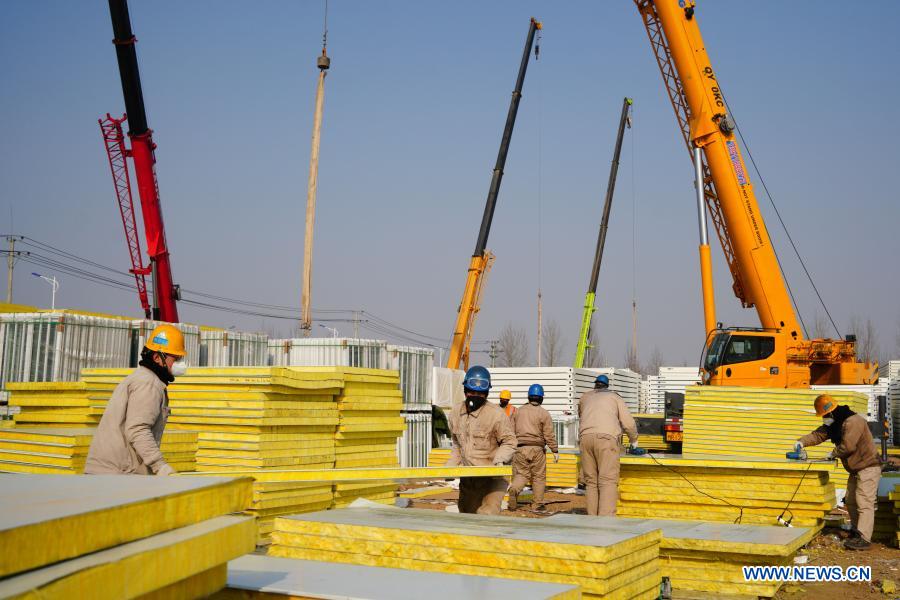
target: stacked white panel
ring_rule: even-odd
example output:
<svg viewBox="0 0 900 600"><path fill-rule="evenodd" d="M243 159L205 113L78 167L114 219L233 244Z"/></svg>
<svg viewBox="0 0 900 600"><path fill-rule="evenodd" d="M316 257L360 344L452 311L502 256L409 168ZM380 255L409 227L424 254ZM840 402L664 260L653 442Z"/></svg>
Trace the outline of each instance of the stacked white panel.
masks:
<svg viewBox="0 0 900 600"><path fill-rule="evenodd" d="M268 335L261 333L253 333L230 331L212 331L202 330L200 334L200 366L220 367L227 366L266 366L268 362Z"/></svg>
<svg viewBox="0 0 900 600"><path fill-rule="evenodd" d="M200 366L200 330L199 326L180 323L168 323L144 319L131 321L132 336L131 345L131 359L130 366L136 367L140 359L140 352L145 345L151 332L159 325L166 324L174 326L183 333L186 353L185 361L188 366Z"/></svg>
<svg viewBox="0 0 900 600"><path fill-rule="evenodd" d="M47 313L0 313L0 389L8 382L77 381L82 368L123 368L129 365L131 330L130 321L57 312Z"/></svg>
<svg viewBox="0 0 900 600"><path fill-rule="evenodd" d="M406 428L403 434L397 441L397 452L401 467L405 468L426 467L428 463L428 454L431 448L431 436L432 416L430 411L402 412L406 422Z"/></svg>
<svg viewBox="0 0 900 600"><path fill-rule="evenodd" d="M639 413L645 414L649 412L650 400L650 383L648 379L643 379L640 383L638 402L639 406Z"/></svg>
<svg viewBox="0 0 900 600"><path fill-rule="evenodd" d="M564 447L572 447L577 446L578 434L578 420L577 416L571 415L553 415L553 424L558 446Z"/></svg>
<svg viewBox="0 0 900 600"><path fill-rule="evenodd" d="M656 414L665 412L665 393L684 393L686 387L700 383L701 379L699 369L695 367L660 367L658 375L648 377L649 391L648 405L645 411L649 414Z"/></svg>
<svg viewBox="0 0 900 600"><path fill-rule="evenodd" d="M403 394L404 410L429 410L432 402L432 385L431 380L433 368L433 360L434 350L414 347L387 345L389 368L400 372L400 387Z"/></svg>
<svg viewBox="0 0 900 600"><path fill-rule="evenodd" d="M610 390L620 394L631 414L639 412L639 397L641 381L641 375L629 369L609 368L595 368L575 370L576 393L578 397L585 392L594 389L595 378L599 375L607 375L610 381Z"/></svg>
<svg viewBox="0 0 900 600"><path fill-rule="evenodd" d="M892 415L892 443L896 445L900 445L900 377L890 380L888 391L888 402L891 407Z"/></svg>
<svg viewBox="0 0 900 600"><path fill-rule="evenodd" d="M269 363L273 366L343 366L382 369L388 369L387 342L377 340L350 338L294 338L268 340Z"/></svg>
<svg viewBox="0 0 900 600"><path fill-rule="evenodd" d="M879 377L893 381L900 379L900 360L890 360L881 365L879 369Z"/></svg>
<svg viewBox="0 0 900 600"><path fill-rule="evenodd" d="M886 379L879 379L878 383L874 385L811 385L811 389L825 392L830 391L852 391L862 393L868 396L867 416L867 420L872 421L877 421L878 417L878 405L877 396L885 396L887 399L887 418L888 422L892 422L892 416L895 412L892 406L892 402L889 394L890 380ZM889 441L892 439L889 435Z"/></svg>
<svg viewBox="0 0 900 600"><path fill-rule="evenodd" d="M434 367L432 371L431 398L433 404L445 410L464 400L464 395L462 386L465 372L461 370L441 367Z"/></svg>

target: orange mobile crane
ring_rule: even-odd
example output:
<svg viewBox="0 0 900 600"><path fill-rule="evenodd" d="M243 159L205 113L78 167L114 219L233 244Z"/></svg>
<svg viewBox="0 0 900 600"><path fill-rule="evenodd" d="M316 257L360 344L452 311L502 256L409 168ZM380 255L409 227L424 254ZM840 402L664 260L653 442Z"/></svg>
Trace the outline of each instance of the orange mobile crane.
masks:
<svg viewBox="0 0 900 600"><path fill-rule="evenodd" d="M857 362L855 340L805 339L765 225L735 135L735 126L703 43L693 0L634 0L643 20L650 42L689 152L694 153L700 199L701 273L707 338L701 366L704 384L795 388L818 384L864 384L877 382L877 365ZM733 278L735 294L745 308L756 307L762 328L724 328L715 321L709 248L705 243L706 216L702 206L705 201Z"/></svg>

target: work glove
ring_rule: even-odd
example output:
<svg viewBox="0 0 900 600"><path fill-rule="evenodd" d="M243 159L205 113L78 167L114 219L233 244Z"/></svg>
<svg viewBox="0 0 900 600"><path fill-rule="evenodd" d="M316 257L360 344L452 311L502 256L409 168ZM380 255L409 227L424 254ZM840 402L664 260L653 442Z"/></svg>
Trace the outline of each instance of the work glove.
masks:
<svg viewBox="0 0 900 600"><path fill-rule="evenodd" d="M553 461L554 463L558 463L559 461L559 454L560 453L557 452L553 453Z"/></svg>
<svg viewBox="0 0 900 600"><path fill-rule="evenodd" d="M495 460L493 464L495 465L493 466L505 466L509 463L507 463L501 460Z"/></svg>
<svg viewBox="0 0 900 600"><path fill-rule="evenodd" d="M800 442L799 440L795 442L794 448L794 452L798 452L798 453L802 451L804 447L801 441Z"/></svg>
<svg viewBox="0 0 900 600"><path fill-rule="evenodd" d="M632 449L636 449L639 447L637 441L633 442L630 445Z"/></svg>
<svg viewBox="0 0 900 600"><path fill-rule="evenodd" d="M825 458L826 460L831 461L835 460L834 451L832 451L828 453Z"/></svg>
<svg viewBox="0 0 900 600"><path fill-rule="evenodd" d="M167 463L163 463L163 465L154 473L158 476L164 476L173 475L177 472Z"/></svg>

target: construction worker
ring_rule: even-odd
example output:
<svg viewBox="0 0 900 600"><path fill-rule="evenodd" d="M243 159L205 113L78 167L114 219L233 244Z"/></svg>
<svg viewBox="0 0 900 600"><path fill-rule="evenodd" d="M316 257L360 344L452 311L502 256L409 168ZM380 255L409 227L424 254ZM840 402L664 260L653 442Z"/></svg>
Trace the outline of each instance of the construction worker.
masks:
<svg viewBox="0 0 900 600"><path fill-rule="evenodd" d="M851 537L844 542L845 548L853 550L864 550L870 547L875 517L878 487L881 475L881 466L874 442L865 417L853 412L847 405L839 405L829 394L821 394L814 400L816 415L822 417L824 423L811 433L800 438L795 445L795 451L800 452L804 447L818 445L829 439L834 445L834 449L825 457L830 460L838 458L850 475L844 500L851 519Z"/></svg>
<svg viewBox="0 0 900 600"><path fill-rule="evenodd" d="M513 406L510 403L512 395L511 396L511 391L507 389L502 389L499 395L499 405L504 411L507 416L512 421L517 409Z"/></svg>
<svg viewBox="0 0 900 600"><path fill-rule="evenodd" d="M85 474L141 474L170 475L175 471L165 460L159 448L169 413L167 387L176 377L185 373L186 367L183 359L186 355L183 334L174 326L164 323L153 330L141 352L139 366L116 386L104 412L91 444L85 466Z"/></svg>
<svg viewBox="0 0 900 600"><path fill-rule="evenodd" d="M509 510L517 510L517 497L524 487L530 480L533 493L533 507L539 510L542 506L546 482L546 467L545 446L554 454L554 463L559 461L559 453L551 416L541 405L544 398L544 390L540 384L532 384L528 391L528 404L520 408L513 416L514 431L517 441L517 449L513 458L513 476L509 491Z"/></svg>
<svg viewBox="0 0 900 600"><path fill-rule="evenodd" d="M632 448L637 448L638 435L635 422L620 396L609 390L609 379L605 374L596 377L594 390L584 393L579 400L578 412L579 418L579 443L583 476L586 488L587 513L591 515L614 516L618 497L618 484L620 469L619 459L620 451L619 443L623 430L628 436Z"/></svg>
<svg viewBox="0 0 900 600"><path fill-rule="evenodd" d="M491 384L490 373L485 367L473 366L466 372L463 384L466 399L452 408L450 416L452 451L447 466L484 466L509 464L516 449L516 440L509 419L498 405L486 401ZM502 501L508 486L505 477L464 477L460 479L458 508L461 513L473 513L495 515L500 513Z"/></svg>
<svg viewBox="0 0 900 600"><path fill-rule="evenodd" d="M436 405L432 405L432 437L431 448L439 448L441 444L441 437L450 437L450 432L448 420L443 410Z"/></svg>

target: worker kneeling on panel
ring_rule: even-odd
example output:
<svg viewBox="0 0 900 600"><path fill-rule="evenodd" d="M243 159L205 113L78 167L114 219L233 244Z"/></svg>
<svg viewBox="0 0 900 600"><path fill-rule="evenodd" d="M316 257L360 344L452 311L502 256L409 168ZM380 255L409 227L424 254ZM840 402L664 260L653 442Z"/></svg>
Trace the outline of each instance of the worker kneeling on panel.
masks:
<svg viewBox="0 0 900 600"><path fill-rule="evenodd" d="M826 457L830 460L836 458L841 460L843 466L850 474L844 501L851 519L851 537L843 543L846 548L854 550L864 550L870 546L874 525L878 487L881 475L881 466L874 441L865 418L854 412L847 405L839 405L829 394L821 394L814 400L816 415L823 418L823 425L798 440L795 445L795 452L801 452L803 447L817 445L829 440L835 445L834 450Z"/></svg>
<svg viewBox="0 0 900 600"><path fill-rule="evenodd" d="M160 446L169 413L168 404L167 385L186 371L184 339L182 332L172 325L162 324L152 331L142 351L138 368L117 385L107 405L92 441L85 466L85 474L142 474L171 475L175 470L164 459Z"/></svg>
<svg viewBox="0 0 900 600"><path fill-rule="evenodd" d="M559 461L558 447L551 416L541 405L544 398L544 390L540 384L532 384L528 392L528 404L518 409L512 417L518 447L512 461L513 476L509 491L509 508L514 511L517 507L517 496L530 480L533 493L533 506L538 509L542 507L546 483L546 465L545 446L554 454L554 463Z"/></svg>
<svg viewBox="0 0 900 600"><path fill-rule="evenodd" d="M452 449L447 466L485 466L509 464L516 449L516 438L509 419L498 405L486 401L491 384L490 373L485 367L473 366L466 373L463 385L466 400L451 408L450 421ZM460 479L458 508L461 513L472 513L496 515L500 513L502 501L507 489L507 480L503 477L464 477Z"/></svg>
<svg viewBox="0 0 900 600"><path fill-rule="evenodd" d="M635 422L620 396L609 390L609 378L605 375L599 375L595 381L595 389L583 394L579 400L579 441L582 471L586 489L587 514L592 515L615 516L620 468L619 458L620 452L619 443L623 430L628 436L632 448L637 448L638 435Z"/></svg>

